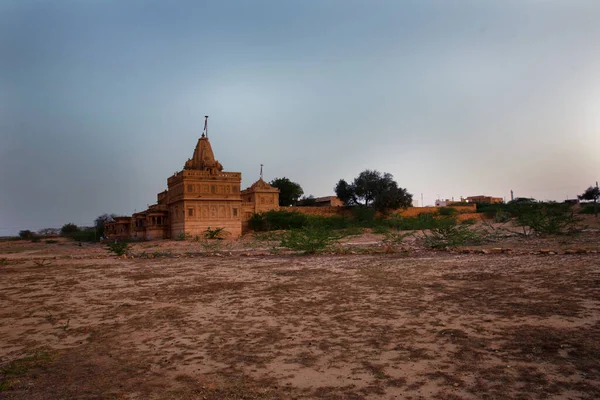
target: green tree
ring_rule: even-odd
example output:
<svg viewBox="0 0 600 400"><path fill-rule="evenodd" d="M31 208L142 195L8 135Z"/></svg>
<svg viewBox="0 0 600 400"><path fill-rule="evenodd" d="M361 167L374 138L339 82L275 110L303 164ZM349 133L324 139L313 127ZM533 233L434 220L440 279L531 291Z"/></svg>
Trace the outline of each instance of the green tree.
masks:
<svg viewBox="0 0 600 400"><path fill-rule="evenodd" d="M598 187L598 183L596 183L596 186L591 186L586 189L583 194L579 195L578 197L580 200L593 201L594 205L594 214L597 218L598 216L597 204L600 199L600 188Z"/></svg>
<svg viewBox="0 0 600 400"><path fill-rule="evenodd" d="M31 238L35 235L34 234L32 231L28 230L21 230L19 233L20 238L28 240L33 239Z"/></svg>
<svg viewBox="0 0 600 400"><path fill-rule="evenodd" d="M62 226L60 231L61 235L66 236L76 233L80 231L80 229L76 224L72 223L68 223Z"/></svg>
<svg viewBox="0 0 600 400"><path fill-rule="evenodd" d="M312 194L308 196L303 196L299 201L299 205L304 206L314 206L316 203L316 199Z"/></svg>
<svg viewBox="0 0 600 400"><path fill-rule="evenodd" d="M280 190L279 197L279 206L287 206L296 205L299 199L304 193L302 187L298 183L290 181L288 178L284 177L282 178L276 178L271 181L270 185L279 189Z"/></svg>
<svg viewBox="0 0 600 400"><path fill-rule="evenodd" d="M406 189L400 188L393 178L393 175L389 173L381 173L375 170L365 170L358 175L351 184L342 179L337 184L335 188L336 195L348 206L357 205L371 206L380 211L409 207L412 203L412 194L408 193Z"/></svg>
<svg viewBox="0 0 600 400"><path fill-rule="evenodd" d="M104 224L107 222L112 222L116 216L116 214L106 214L106 213L101 215L94 220L94 224L96 232L96 237L99 238L104 236Z"/></svg>

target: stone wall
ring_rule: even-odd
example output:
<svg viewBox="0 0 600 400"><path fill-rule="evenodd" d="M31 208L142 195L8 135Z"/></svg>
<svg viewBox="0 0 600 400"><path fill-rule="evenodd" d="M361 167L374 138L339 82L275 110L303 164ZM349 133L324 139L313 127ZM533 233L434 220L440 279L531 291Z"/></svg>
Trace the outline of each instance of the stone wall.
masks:
<svg viewBox="0 0 600 400"><path fill-rule="evenodd" d="M325 207L314 206L298 207L291 206L285 207L279 207L280 211L292 212L298 212L303 214L316 215L326 216L337 215L351 215L351 210L344 207L331 207L333 206Z"/></svg>
<svg viewBox="0 0 600 400"><path fill-rule="evenodd" d="M348 216L352 215L352 211L350 208L342 207L280 207L280 210L290 212L297 212L305 214L325 216L340 215L344 215ZM413 217L422 213L434 213L439 211L441 207L410 207L404 210L396 210L402 217ZM449 207L457 210L459 214L471 214L476 213L476 204L465 205Z"/></svg>

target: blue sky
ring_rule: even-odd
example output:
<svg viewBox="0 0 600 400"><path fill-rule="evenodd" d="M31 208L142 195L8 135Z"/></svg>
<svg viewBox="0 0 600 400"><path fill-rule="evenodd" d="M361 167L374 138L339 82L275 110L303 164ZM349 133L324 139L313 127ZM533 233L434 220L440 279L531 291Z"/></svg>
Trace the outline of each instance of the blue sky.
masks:
<svg viewBox="0 0 600 400"><path fill-rule="evenodd" d="M102 212L128 214L155 202L156 194L166 188L166 179L190 158L207 114L212 147L225 170L243 172L243 187L258 179L259 165L264 163L266 180L285 176L301 184L307 194L330 195L339 178L350 180L366 168L392 173L400 185L429 204L436 199L482 194L509 197L512 188L516 195L557 200L574 197L600 177L600 2L579 0L475 0L355 1L351 0L289 1L63 1L3 0L0 5L0 236L28 228L59 227L68 221L87 225Z"/></svg>

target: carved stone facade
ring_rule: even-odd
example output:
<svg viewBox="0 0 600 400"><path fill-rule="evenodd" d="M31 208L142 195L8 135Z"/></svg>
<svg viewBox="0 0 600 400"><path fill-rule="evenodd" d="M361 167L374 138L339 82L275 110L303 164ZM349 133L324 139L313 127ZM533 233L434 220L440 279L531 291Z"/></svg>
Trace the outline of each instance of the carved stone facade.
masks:
<svg viewBox="0 0 600 400"><path fill-rule="evenodd" d="M201 236L207 229L224 228L233 238L241 235L253 213L279 209L279 190L272 187L261 178L248 189L241 191L241 172L224 172L223 167L215 158L208 138L203 134L198 141L192 158L187 160L182 171L177 172L167 179L168 189L157 196L157 204L151 206L145 211L134 214L130 217L117 217L115 221L104 224L107 237L125 237L145 239L177 238L181 235Z"/></svg>

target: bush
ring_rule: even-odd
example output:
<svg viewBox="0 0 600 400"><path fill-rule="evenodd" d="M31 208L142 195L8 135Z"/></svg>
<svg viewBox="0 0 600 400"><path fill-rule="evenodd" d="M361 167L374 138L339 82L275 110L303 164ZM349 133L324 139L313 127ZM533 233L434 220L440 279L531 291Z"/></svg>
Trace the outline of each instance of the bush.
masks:
<svg viewBox="0 0 600 400"><path fill-rule="evenodd" d="M333 233L331 230L320 227L304 227L306 228L292 230L283 234L281 241L281 246L297 251L301 251L307 254L313 254L324 250L328 248L339 240L340 236Z"/></svg>
<svg viewBox="0 0 600 400"><path fill-rule="evenodd" d="M391 224L398 230L417 230L430 229L436 227L438 224L438 220L434 213L421 213L414 217L405 217L397 216L390 220L390 224Z"/></svg>
<svg viewBox="0 0 600 400"><path fill-rule="evenodd" d="M97 240L98 238L95 228L85 228L66 235L69 238L76 241L83 242L93 242Z"/></svg>
<svg viewBox="0 0 600 400"><path fill-rule="evenodd" d="M579 220L575 215L574 211L571 206L567 204L547 203L536 203L520 206L517 218L517 225L522 226L524 235L529 235L533 232L539 235L547 235L570 234L576 232L576 224Z"/></svg>
<svg viewBox="0 0 600 400"><path fill-rule="evenodd" d="M22 230L19 232L19 236L21 239L30 240L34 235L34 233L32 231L28 230Z"/></svg>
<svg viewBox="0 0 600 400"><path fill-rule="evenodd" d="M511 219L511 215L508 212L501 208L497 208L495 211L494 217L493 217L495 222L499 223L503 223L507 222Z"/></svg>
<svg viewBox="0 0 600 400"><path fill-rule="evenodd" d="M209 226L204 232L204 238L207 239L215 239L222 240L229 233L222 227L211 229Z"/></svg>
<svg viewBox="0 0 600 400"><path fill-rule="evenodd" d="M591 204L582 204L581 208L579 212L581 214L594 214L594 205L593 203Z"/></svg>
<svg viewBox="0 0 600 400"><path fill-rule="evenodd" d="M129 245L127 242L121 241L116 241L114 242L108 243L106 247L108 251L109 251L116 254L117 256L121 256L127 253L129 249Z"/></svg>
<svg viewBox="0 0 600 400"><path fill-rule="evenodd" d="M440 207L438 210L438 214L441 216L453 216L458 214L458 210L454 208L450 207Z"/></svg>
<svg viewBox="0 0 600 400"><path fill-rule="evenodd" d="M376 213L375 209L371 207L361 206L357 206L352 209L352 214L355 220L360 223L369 223L373 221L375 217Z"/></svg>
<svg viewBox="0 0 600 400"><path fill-rule="evenodd" d="M453 248L464 245L477 244L481 243L484 240L482 234L477 231L472 229L467 225L463 225L458 223L455 217L448 217L439 220L437 226L430 229L428 233L423 229L423 242L425 246L438 249L445 248Z"/></svg>
<svg viewBox="0 0 600 400"><path fill-rule="evenodd" d="M189 233L180 232L175 238L176 241L183 241L191 238L191 234Z"/></svg>
<svg viewBox="0 0 600 400"><path fill-rule="evenodd" d="M278 230L287 229L299 229L308 225L308 215L297 212L278 211L273 210L263 213L253 214L249 221L249 228L256 231Z"/></svg>
<svg viewBox="0 0 600 400"><path fill-rule="evenodd" d="M80 231L79 227L73 223L68 223L62 226L60 231L61 235L66 236Z"/></svg>

